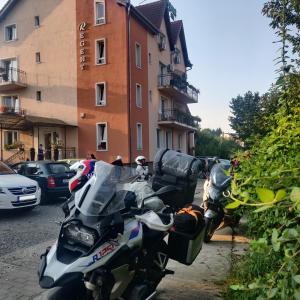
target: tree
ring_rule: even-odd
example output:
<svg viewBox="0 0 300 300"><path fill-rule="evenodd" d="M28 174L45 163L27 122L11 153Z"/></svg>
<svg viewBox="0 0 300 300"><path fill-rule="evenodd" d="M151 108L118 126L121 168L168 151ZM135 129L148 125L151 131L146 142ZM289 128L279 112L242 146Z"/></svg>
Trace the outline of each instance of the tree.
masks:
<svg viewBox="0 0 300 300"><path fill-rule="evenodd" d="M230 107L232 115L229 119L231 128L238 134L239 138L243 140L246 144L250 137L257 134L261 131L258 125L258 121L260 116L260 100L261 98L258 93L253 93L249 91L243 96L239 95L235 98L231 98Z"/></svg>
<svg viewBox="0 0 300 300"><path fill-rule="evenodd" d="M228 140L221 137L222 130L219 128L215 130L213 129L204 129L196 133L196 156L216 156L220 158L225 158L229 159L235 152L241 148L235 141L230 139Z"/></svg>
<svg viewBox="0 0 300 300"><path fill-rule="evenodd" d="M282 65L280 70L284 73L288 73L291 68L293 63L296 66L300 67L300 34L299 36L300 28L300 0L270 0L264 4L262 12L264 15L271 19L270 26L275 29L277 34L280 40L274 42L281 43L281 54L279 58L278 58ZM288 49L291 45L291 54L295 56L291 58L288 55Z"/></svg>

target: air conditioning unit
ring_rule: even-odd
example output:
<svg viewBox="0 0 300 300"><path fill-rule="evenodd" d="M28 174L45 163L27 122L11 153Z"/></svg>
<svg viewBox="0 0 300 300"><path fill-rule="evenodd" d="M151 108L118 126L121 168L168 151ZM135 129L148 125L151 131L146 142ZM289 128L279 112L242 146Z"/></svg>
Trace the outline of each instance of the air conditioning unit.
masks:
<svg viewBox="0 0 300 300"><path fill-rule="evenodd" d="M106 104L105 100L98 100L97 103L98 101L97 105L100 106L104 106Z"/></svg>
<svg viewBox="0 0 300 300"><path fill-rule="evenodd" d="M174 72L175 70L174 65L173 64L169 64L167 67L168 72Z"/></svg>
<svg viewBox="0 0 300 300"><path fill-rule="evenodd" d="M100 19L96 19L96 24L98 25L106 23L105 22L105 18L98 18Z"/></svg>
<svg viewBox="0 0 300 300"><path fill-rule="evenodd" d="M97 58L97 64L105 64L105 58Z"/></svg>

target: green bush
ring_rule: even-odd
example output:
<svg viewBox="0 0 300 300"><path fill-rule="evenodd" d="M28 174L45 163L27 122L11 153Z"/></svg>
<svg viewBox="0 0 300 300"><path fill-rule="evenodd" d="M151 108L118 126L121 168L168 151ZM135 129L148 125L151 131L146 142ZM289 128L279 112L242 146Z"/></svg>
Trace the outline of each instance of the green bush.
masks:
<svg viewBox="0 0 300 300"><path fill-rule="evenodd" d="M235 264L229 282L229 288L225 299L239 299L251 300L276 299L281 300L300 299L300 156L300 104L299 100L300 90L299 80L298 85L294 85L283 93L284 99L282 106L276 116L270 116L276 120L276 125L267 136L257 142L250 152L243 156L238 170L234 176L232 183L232 202L226 206L228 208L241 210L247 217L248 223L248 235L253 238L247 255Z"/></svg>

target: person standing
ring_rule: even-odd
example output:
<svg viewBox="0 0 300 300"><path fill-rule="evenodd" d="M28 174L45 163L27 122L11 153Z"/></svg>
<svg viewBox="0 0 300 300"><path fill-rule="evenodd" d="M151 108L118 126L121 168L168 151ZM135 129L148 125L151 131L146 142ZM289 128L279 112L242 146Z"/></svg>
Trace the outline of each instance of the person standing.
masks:
<svg viewBox="0 0 300 300"><path fill-rule="evenodd" d="M39 162L40 160L44 160L44 151L43 146L41 143L38 148L38 158Z"/></svg>

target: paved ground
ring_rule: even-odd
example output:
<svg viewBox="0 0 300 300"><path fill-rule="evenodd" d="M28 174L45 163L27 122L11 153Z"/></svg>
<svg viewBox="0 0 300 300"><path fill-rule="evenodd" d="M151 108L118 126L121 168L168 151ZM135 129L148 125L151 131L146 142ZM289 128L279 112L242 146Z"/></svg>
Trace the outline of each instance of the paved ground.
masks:
<svg viewBox="0 0 300 300"><path fill-rule="evenodd" d="M59 227L57 223L62 217L62 213L60 209L60 202L49 205L40 207L30 212L14 214L0 214L0 300L16 300L20 299L29 300L33 299L37 300L40 299L43 292L38 285L36 272L39 261L39 257L46 247L52 244L54 240L58 235ZM168 268L175 271L175 275L166 277L159 286L157 300L165 300L169 299L180 300L197 300L201 299L206 300L211 300L220 299L223 284L231 265L231 256L234 251L239 251L243 250L245 244L239 241L245 242L240 238L235 236L235 243L232 242L232 237L231 230L225 228L222 232L218 232L214 237L212 243L204 245L200 254L192 266L184 266L173 261L170 261ZM201 195L202 181L198 188L196 194L198 200Z"/></svg>

